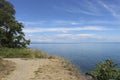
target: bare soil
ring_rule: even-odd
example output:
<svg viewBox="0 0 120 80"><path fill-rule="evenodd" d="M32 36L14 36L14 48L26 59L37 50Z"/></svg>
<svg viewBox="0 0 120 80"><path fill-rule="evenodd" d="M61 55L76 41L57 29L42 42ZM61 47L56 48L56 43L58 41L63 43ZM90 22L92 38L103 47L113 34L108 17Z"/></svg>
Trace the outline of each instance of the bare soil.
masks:
<svg viewBox="0 0 120 80"><path fill-rule="evenodd" d="M13 59L7 59L5 60L11 61L16 64L16 68L15 69L12 73L7 76L1 79L4 80L83 80L82 77L82 75L76 76L76 73L74 71L70 70L69 69L65 67L65 63L61 60L59 59L24 59L17 58Z"/></svg>
<svg viewBox="0 0 120 80"><path fill-rule="evenodd" d="M4 60L0 59L0 80L5 77L7 76L5 75L8 75L13 71L15 70L15 63L11 62L12 61Z"/></svg>

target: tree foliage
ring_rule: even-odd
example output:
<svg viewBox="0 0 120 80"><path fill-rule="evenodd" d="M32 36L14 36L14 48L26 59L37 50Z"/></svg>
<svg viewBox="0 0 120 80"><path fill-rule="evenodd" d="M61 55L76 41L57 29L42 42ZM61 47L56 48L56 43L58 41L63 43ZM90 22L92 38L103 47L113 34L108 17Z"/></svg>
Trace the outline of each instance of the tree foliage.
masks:
<svg viewBox="0 0 120 80"><path fill-rule="evenodd" d="M97 79L98 80L120 80L120 69L118 68L119 69L116 68L117 64L116 64L111 60L107 59L105 62L101 62L97 65L97 69L94 71L90 72L90 74L95 76Z"/></svg>
<svg viewBox="0 0 120 80"><path fill-rule="evenodd" d="M26 40L25 37L24 32L23 34L22 28L24 28L23 24L19 22L15 19L15 14L16 12L13 5L9 2L6 0L0 0L0 47L7 47L11 48L20 47L26 47L26 44L27 46L30 42L30 40Z"/></svg>

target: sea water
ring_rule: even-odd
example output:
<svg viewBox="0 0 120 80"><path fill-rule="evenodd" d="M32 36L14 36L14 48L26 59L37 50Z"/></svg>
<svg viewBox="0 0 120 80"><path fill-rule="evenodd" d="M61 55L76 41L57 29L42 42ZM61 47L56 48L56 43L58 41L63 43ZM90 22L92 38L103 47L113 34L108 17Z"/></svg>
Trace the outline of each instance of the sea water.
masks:
<svg viewBox="0 0 120 80"><path fill-rule="evenodd" d="M101 61L103 61L107 59L109 59L113 60L117 65L118 63L118 67L120 67L120 43L83 43L67 44L63 43L65 44L58 44L52 43L54 44L50 43L52 44L32 44L31 43L30 48L35 49L41 50L51 55L55 55L63 57L68 60L69 60L75 65L79 68L80 68L81 71L85 73L86 72L94 70L96 68L96 64Z"/></svg>

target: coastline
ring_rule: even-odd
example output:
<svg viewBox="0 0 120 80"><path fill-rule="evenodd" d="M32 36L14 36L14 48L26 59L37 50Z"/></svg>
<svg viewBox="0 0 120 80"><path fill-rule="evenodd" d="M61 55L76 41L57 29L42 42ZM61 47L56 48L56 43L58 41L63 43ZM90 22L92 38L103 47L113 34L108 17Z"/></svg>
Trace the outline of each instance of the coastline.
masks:
<svg viewBox="0 0 120 80"><path fill-rule="evenodd" d="M35 59L19 58L7 58L3 59L11 62L14 62L15 64L15 70L10 73L9 75L5 75L7 76L1 80L15 80L15 79L19 80L23 79L21 80L83 80L83 75L82 77L81 73L78 73L78 70L69 63L65 62L65 60L61 58L57 57L58 58L50 59Z"/></svg>
<svg viewBox="0 0 120 80"><path fill-rule="evenodd" d="M55 56L52 56L45 53L39 50L27 49L23 48L23 49L4 48L1 48L0 51L0 57L1 55L0 61L4 67L1 66L1 64L0 65L0 69L3 69L1 70L7 73L5 74L1 74L5 77L0 77L0 80L82 80L83 76L75 66L71 63L63 58ZM8 68L7 66L12 66ZM6 64L3 62L7 62ZM11 64L12 63L14 64ZM7 74L8 73L10 74Z"/></svg>

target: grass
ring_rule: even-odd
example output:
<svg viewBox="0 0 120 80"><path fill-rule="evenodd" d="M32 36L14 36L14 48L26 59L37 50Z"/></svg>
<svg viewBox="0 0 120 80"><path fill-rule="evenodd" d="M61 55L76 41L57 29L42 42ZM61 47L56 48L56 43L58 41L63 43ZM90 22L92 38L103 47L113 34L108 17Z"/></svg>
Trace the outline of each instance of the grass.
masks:
<svg viewBox="0 0 120 80"><path fill-rule="evenodd" d="M39 50L35 50L23 48L17 49L19 48L0 48L0 56L4 58L47 58L51 57L47 54Z"/></svg>

